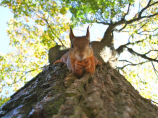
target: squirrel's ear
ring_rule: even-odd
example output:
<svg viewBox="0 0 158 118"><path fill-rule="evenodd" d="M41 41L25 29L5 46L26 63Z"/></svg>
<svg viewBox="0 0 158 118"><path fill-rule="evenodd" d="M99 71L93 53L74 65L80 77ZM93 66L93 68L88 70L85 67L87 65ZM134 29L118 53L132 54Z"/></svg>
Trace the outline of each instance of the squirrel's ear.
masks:
<svg viewBox="0 0 158 118"><path fill-rule="evenodd" d="M89 26L87 28L87 32L86 36L89 40L90 38Z"/></svg>
<svg viewBox="0 0 158 118"><path fill-rule="evenodd" d="M74 37L75 37L73 33L71 26L70 28L70 34L69 35L71 41Z"/></svg>

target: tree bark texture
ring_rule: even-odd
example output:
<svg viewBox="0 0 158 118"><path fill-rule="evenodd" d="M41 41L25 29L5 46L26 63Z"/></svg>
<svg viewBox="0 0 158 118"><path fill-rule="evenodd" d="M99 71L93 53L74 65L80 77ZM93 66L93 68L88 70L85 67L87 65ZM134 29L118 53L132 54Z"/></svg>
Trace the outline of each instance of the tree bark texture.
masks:
<svg viewBox="0 0 158 118"><path fill-rule="evenodd" d="M150 100L143 98L132 86L124 77L115 70L109 67L105 63L101 66L97 66L95 74L93 75L85 73L82 78L78 79L67 69L66 65L60 63L55 65L50 65L42 72L37 75L37 76L27 83L13 95L12 94L11 99L0 108L0 117L5 118L158 118L158 107L152 104Z"/></svg>

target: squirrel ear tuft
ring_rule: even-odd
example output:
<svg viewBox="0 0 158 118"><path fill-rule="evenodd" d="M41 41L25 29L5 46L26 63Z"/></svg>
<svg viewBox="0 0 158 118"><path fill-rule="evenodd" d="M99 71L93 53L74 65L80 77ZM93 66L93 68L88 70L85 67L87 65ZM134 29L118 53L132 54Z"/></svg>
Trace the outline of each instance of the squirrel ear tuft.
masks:
<svg viewBox="0 0 158 118"><path fill-rule="evenodd" d="M90 38L89 26L87 28L87 32L86 36L89 40Z"/></svg>
<svg viewBox="0 0 158 118"><path fill-rule="evenodd" d="M71 41L74 37L75 37L73 33L71 26L70 28L70 34L69 35Z"/></svg>

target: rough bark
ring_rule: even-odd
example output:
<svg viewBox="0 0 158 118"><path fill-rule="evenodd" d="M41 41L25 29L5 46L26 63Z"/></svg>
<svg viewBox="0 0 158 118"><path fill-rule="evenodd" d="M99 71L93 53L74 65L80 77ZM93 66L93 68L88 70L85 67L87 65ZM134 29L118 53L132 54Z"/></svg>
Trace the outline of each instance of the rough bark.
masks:
<svg viewBox="0 0 158 118"><path fill-rule="evenodd" d="M158 118L158 107L152 104L150 100L143 98L131 85L126 79L115 70L108 67L105 63L101 66L97 66L95 74L93 75L85 73L82 78L78 79L70 72L64 64L60 64L54 65L49 65L44 71L40 73L23 87L19 90L13 95L12 95L10 100L1 107L0 117L5 118Z"/></svg>

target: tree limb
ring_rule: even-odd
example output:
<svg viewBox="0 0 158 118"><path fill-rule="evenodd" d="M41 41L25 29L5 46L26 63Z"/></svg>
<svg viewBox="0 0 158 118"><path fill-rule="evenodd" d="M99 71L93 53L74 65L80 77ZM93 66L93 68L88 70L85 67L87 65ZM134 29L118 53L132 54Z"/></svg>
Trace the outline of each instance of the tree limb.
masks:
<svg viewBox="0 0 158 118"><path fill-rule="evenodd" d="M157 72L158 74L158 71L155 67L152 61L151 63L154 70L156 76L157 75L158 76Z"/></svg>
<svg viewBox="0 0 158 118"><path fill-rule="evenodd" d="M111 23L102 22L98 22L96 19L96 23L106 25L111 25Z"/></svg>
<svg viewBox="0 0 158 118"><path fill-rule="evenodd" d="M127 64L121 67L117 67L117 69L123 69L128 66L134 66L141 65L150 61L146 61L135 64L129 61L125 60L120 60L118 61L122 61L130 63L131 64Z"/></svg>
<svg viewBox="0 0 158 118"><path fill-rule="evenodd" d="M149 32L147 33L152 32L156 32L154 31L158 30L158 28L155 29L151 31L145 31L147 30L143 31L142 31L136 34L140 34L141 36L141 33L145 32Z"/></svg>
<svg viewBox="0 0 158 118"><path fill-rule="evenodd" d="M23 77L27 75L25 74L27 74L33 71L37 70L37 68L27 71L23 71L15 70L10 70L13 71L19 72L24 74L16 81L11 84L15 84L21 80L22 80ZM45 66L40 67L40 69L43 69L47 66L43 65Z"/></svg>
<svg viewBox="0 0 158 118"><path fill-rule="evenodd" d="M126 15L128 15L130 8L131 4L129 2L127 13L125 13L125 16L124 14L123 19L125 19Z"/></svg>
<svg viewBox="0 0 158 118"><path fill-rule="evenodd" d="M143 55L146 55L153 51L158 51L158 50L151 50L147 52Z"/></svg>
<svg viewBox="0 0 158 118"><path fill-rule="evenodd" d="M144 41L146 39L144 39L137 41L133 42L129 42L123 45L119 46L116 50L119 54L123 52L123 49L127 47L128 45L132 45L140 43ZM128 40L129 40L132 35L131 35Z"/></svg>
<svg viewBox="0 0 158 118"><path fill-rule="evenodd" d="M134 54L138 56L148 60L151 61L158 62L158 60L154 59L151 58L146 56L146 54L141 54L134 51L133 49L126 46L126 47L130 53Z"/></svg>
<svg viewBox="0 0 158 118"><path fill-rule="evenodd" d="M151 2L151 0L149 0L148 4L145 6L147 7L145 7L138 13L138 17L142 17L141 16L143 12L144 11L148 8Z"/></svg>
<svg viewBox="0 0 158 118"><path fill-rule="evenodd" d="M44 14L40 13L44 16L42 17L38 16L45 21L47 25L51 30L51 31L56 38L59 38L57 39L61 42L62 46L64 46L65 48L65 46L59 37L57 37L55 33L54 33L52 28L49 23L47 19L43 18L45 17Z"/></svg>
<svg viewBox="0 0 158 118"><path fill-rule="evenodd" d="M49 27L51 31L56 38L61 42L62 46L64 46L65 47L63 43L60 38L56 36L56 35L53 31L53 30L50 25L47 19L46 20L44 14L39 11L39 13L43 15L43 17L42 17L35 12L36 11L31 10L29 6L26 4L25 4L27 7L29 9L33 12L39 17L46 22L46 23L48 27L48 29ZM56 44L57 44L57 42L53 40ZM51 38L51 37L50 36L50 38Z"/></svg>
<svg viewBox="0 0 158 118"><path fill-rule="evenodd" d="M149 5L151 0L150 0L147 5L147 6L142 9L138 14L138 17L137 18L133 18L133 19L127 21L127 19L126 21L124 17L119 21L111 25L114 25L112 27L114 28L119 25L124 24L130 24L136 21L138 21L145 18L150 18L155 16L158 15L158 12L154 14L147 16L141 16L144 10L145 10L151 6L155 5L156 4L158 4L158 2L153 3L153 4ZM104 22L101 23L104 24ZM106 22L105 25L107 25ZM108 25L110 25L109 22ZM127 14L126 13L126 15L127 15Z"/></svg>

